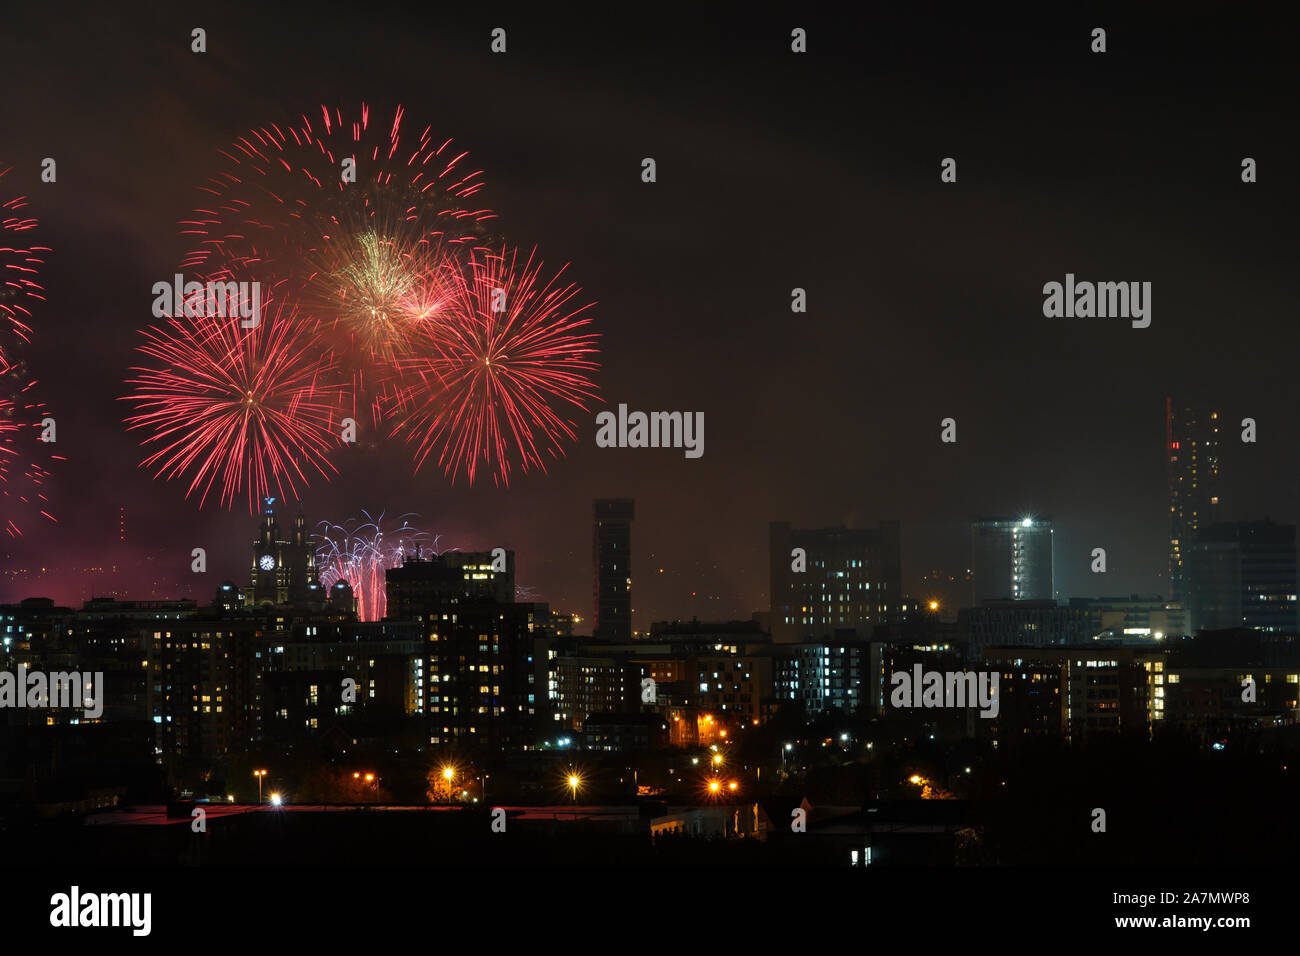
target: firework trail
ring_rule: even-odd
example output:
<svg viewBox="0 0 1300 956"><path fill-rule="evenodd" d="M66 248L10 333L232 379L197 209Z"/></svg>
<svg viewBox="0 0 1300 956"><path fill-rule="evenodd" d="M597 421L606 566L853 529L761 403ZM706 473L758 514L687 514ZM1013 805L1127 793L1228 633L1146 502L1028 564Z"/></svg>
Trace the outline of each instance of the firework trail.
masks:
<svg viewBox="0 0 1300 956"><path fill-rule="evenodd" d="M450 141L433 138L430 126L415 134L406 128L404 110L398 106L390 121L378 119L364 103L355 119L323 105L315 121L304 115L296 125L252 129L222 152L226 165L201 188L212 198L181 224L183 233L198 242L181 266L215 280L238 273L255 275L295 301L305 318L319 323L323 342L350 376L353 414L368 405L377 425L382 400L393 393L397 358L404 353L417 279L436 273L465 249L485 241L492 212L479 207L475 195L482 189L481 172L468 167ZM355 162L355 181L344 181L343 161Z"/></svg>
<svg viewBox="0 0 1300 956"><path fill-rule="evenodd" d="M314 535L318 542L316 553L318 566L321 570L321 582L327 592L338 580L347 580L357 600L359 618L364 621L378 621L386 615L386 571L401 564L406 553L428 541L428 535L409 524L408 519L419 515L409 514L401 516L399 525L386 527L383 512L375 519L363 510L361 519L352 519L340 525L323 520L318 526L322 529ZM432 542L431 553L436 553L437 537Z"/></svg>
<svg viewBox="0 0 1300 956"><path fill-rule="evenodd" d="M596 334L586 330L591 320L582 314L591 306L571 307L580 290L572 284L560 285L563 270L543 281L542 263L533 251L522 263L516 250L471 255L468 269L439 320L421 330L422 353L402 362L402 368L415 383L407 385L398 399L404 414L395 418L391 434L403 436L413 446L416 471L436 451L438 465L454 480L463 471L472 486L480 467L492 471L495 483L508 485L512 467L546 469L546 457L558 458L564 441L576 439L575 424L553 406L571 406L584 410L599 394L589 375L596 369Z"/></svg>
<svg viewBox="0 0 1300 956"><path fill-rule="evenodd" d="M49 454L47 444L41 440L42 421L49 416L49 410L32 401L23 401L36 381L31 381L19 394L16 400L0 395L0 497L3 501L3 512L0 517L4 532L13 538L24 534L17 520L25 512L33 512L51 523L58 523L50 512L50 504L43 487L51 472L43 462L67 460L62 456Z"/></svg>
<svg viewBox="0 0 1300 956"><path fill-rule="evenodd" d="M134 390L122 399L135 403L137 413L127 418L128 429L145 429L144 449L155 449L141 464L163 478L190 477L186 497L199 492L201 508L216 486L221 507L231 507L241 491L247 494L250 513L256 513L264 496L297 497L314 473L327 479L336 470L326 455L341 442L334 428L343 391L336 372L318 346L311 324L302 321L294 309L267 297L257 326L245 330L237 318L173 316L163 328L149 327L138 350L154 363L132 368Z"/></svg>
<svg viewBox="0 0 1300 956"><path fill-rule="evenodd" d="M0 374L4 374L17 362L13 352L17 343L27 343L32 333L30 305L44 301L44 292L37 280L39 269L49 248L31 243L26 235L37 227L38 221L24 211L28 204L25 196L6 198L0 193ZM11 170L0 167L0 187L3 187L3 178Z"/></svg>
<svg viewBox="0 0 1300 956"><path fill-rule="evenodd" d="M34 514L55 523L43 486L52 473L46 463L66 459L50 453L50 445L41 439L49 412L34 395L35 381L22 354L32 335L30 307L46 299L37 276L49 247L33 244L31 235L38 225L37 219L26 213L26 197L0 198L0 396L0 498L3 506L0 523L7 534L15 538L23 533L19 522ZM10 169L0 167L0 187Z"/></svg>

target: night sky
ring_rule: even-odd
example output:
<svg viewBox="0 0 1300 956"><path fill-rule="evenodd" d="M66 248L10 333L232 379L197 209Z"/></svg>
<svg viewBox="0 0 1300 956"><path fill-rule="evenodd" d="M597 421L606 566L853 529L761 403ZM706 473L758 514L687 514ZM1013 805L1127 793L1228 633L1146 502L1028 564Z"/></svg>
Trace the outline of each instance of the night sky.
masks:
<svg viewBox="0 0 1300 956"><path fill-rule="evenodd" d="M191 593L207 598L225 576L246 582L255 518L184 500L184 484L152 481L123 425L126 371L150 317L151 284L171 277L186 246L175 225L201 199L196 187L220 165L217 151L249 128L319 114L319 105L407 109L409 122L453 138L488 184L481 196L510 242L532 247L583 287L602 337L598 383L608 407L705 412L705 456L688 461L680 450L596 448L594 414L578 417L581 439L545 474L516 475L508 489L451 482L433 467L413 477L405 446L336 455L342 473L305 494L309 520L411 512L447 546L517 551L519 581L556 608L591 615L591 499L635 497L633 588L636 627L667 618L744 618L767 605L767 522L814 526L902 520L906 591L923 598L922 573L965 570L972 516L1050 514L1056 523L1056 585L1061 596L1163 591L1168 532L1163 410L1168 393L1214 404L1222 413L1228 516L1296 522L1300 493L1296 471L1294 53L1282 37L1242 32L1224 12L1181 12L1177 23L1132 24L1093 14L1058 20L846 20L793 5L780 17L678 15L640 8L627 23L610 15L404 12L316 4L309 12L170 4L134 13L89 8L76 24L48 6L7 10L0 44L3 192L27 192L51 253L29 361L58 420L59 452L70 458L49 488L59 526L32 527L4 564L76 567L158 550L187 584L191 547L207 547L210 570ZM1041 286L1070 272L1080 279L1153 283L1152 326L1134 330L1125 319L1045 319ZM87 583L69 570L32 585L5 580L0 598L84 598ZM1237 423L1248 414L1259 422L1259 444L1241 445ZM1104 580L1087 570L1092 547L1108 549ZM1108 27L1108 53L1088 52L1092 27ZM808 29L809 54L790 53L791 27ZM958 444L939 443L940 419L958 420ZM58 183L38 181L43 157L58 159ZM791 288L808 289L808 313L791 314ZM958 183L940 183L939 161L957 158ZM208 30L208 53L189 52L192 27ZM508 53L488 51L494 26L508 30ZM1242 157L1258 160L1259 183L1241 183ZM658 183L641 182L642 157L658 161ZM118 508L127 506L128 544L118 543Z"/></svg>

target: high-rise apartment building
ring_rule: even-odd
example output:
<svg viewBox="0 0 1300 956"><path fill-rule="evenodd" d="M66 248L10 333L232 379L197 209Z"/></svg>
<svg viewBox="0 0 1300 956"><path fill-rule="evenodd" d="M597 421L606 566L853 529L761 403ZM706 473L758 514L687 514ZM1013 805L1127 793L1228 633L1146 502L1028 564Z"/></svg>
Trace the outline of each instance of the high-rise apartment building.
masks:
<svg viewBox="0 0 1300 956"><path fill-rule="evenodd" d="M1030 517L1010 518L980 518L971 523L973 602L977 604L987 600L1050 600L1054 598L1053 531L1051 519Z"/></svg>
<svg viewBox="0 0 1300 956"><path fill-rule="evenodd" d="M1217 412L1166 398L1166 450L1168 467L1170 531L1168 572L1170 599L1184 602L1187 598L1186 550L1199 529L1215 523L1219 502L1219 416Z"/></svg>
<svg viewBox="0 0 1300 956"><path fill-rule="evenodd" d="M532 746L536 708L534 643L545 634L550 615L546 604L513 602L514 554L508 551L494 559L492 552L446 552L426 559L408 556L400 567L386 571L388 612L421 623L422 648L419 665L430 744L463 748L486 747L511 751Z"/></svg>
<svg viewBox="0 0 1300 956"><path fill-rule="evenodd" d="M830 638L838 632L852 630L860 637L870 637L874 627L901 610L901 533L899 521L882 521L876 529L851 529L839 526L820 529L793 529L788 522L773 522L770 526L770 600L772 637L777 643Z"/></svg>
<svg viewBox="0 0 1300 956"><path fill-rule="evenodd" d="M595 574L593 636L613 640L630 640L632 635L630 525L635 516L634 500L629 499L599 499L594 502L593 561Z"/></svg>
<svg viewBox="0 0 1300 956"><path fill-rule="evenodd" d="M446 551L439 554L421 555L417 549L417 553L405 555L401 565L387 570L385 577L388 617L410 620L419 614L421 608L434 603L452 603L463 600L492 601L502 604L512 603L515 598L515 552L503 549L497 552Z"/></svg>

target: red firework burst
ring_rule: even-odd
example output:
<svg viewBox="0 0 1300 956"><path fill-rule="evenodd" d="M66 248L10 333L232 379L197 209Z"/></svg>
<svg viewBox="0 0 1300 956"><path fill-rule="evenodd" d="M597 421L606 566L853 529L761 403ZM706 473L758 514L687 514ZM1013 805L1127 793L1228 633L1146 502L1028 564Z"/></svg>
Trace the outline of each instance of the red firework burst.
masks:
<svg viewBox="0 0 1300 956"><path fill-rule="evenodd" d="M437 452L439 465L454 480L463 469L471 486L481 465L492 470L495 483L508 485L512 467L546 469L545 456L559 457L562 441L576 438L573 423L562 412L567 405L584 410L599 394L589 375L596 369L596 334L584 330L591 321L583 314L591 305L571 308L580 288L559 282L564 269L545 281L534 250L521 265L516 250L484 254L474 251L442 316L422 329L420 354L399 363L410 378L394 404L402 409L391 431L413 445L417 472L429 456Z"/></svg>
<svg viewBox="0 0 1300 956"><path fill-rule="evenodd" d="M42 439L48 422L53 425L49 412L35 396L36 381L31 377L23 352L32 335L30 306L45 299L37 274L50 248L31 242L39 221L26 212L27 198L19 195L0 202L0 498L4 498L0 524L13 538L23 533L18 522L36 514L54 523L43 487L51 474L47 464L64 458L50 453L52 446ZM0 168L0 181L11 170Z"/></svg>
<svg viewBox="0 0 1300 956"><path fill-rule="evenodd" d="M319 324L323 342L352 380L352 410L370 403L377 424L380 401L394 391L389 378L405 348L407 316L402 307L414 292L414 279L449 254L449 248L483 242L492 212L478 207L475 195L482 189L481 172L465 167L466 154L453 148L450 140L434 139L431 126L416 135L404 128L405 112L398 106L390 121L379 121L363 103L358 118L346 118L343 110L321 107L320 117L283 128L276 125L251 130L222 152L227 166L202 187L212 200L182 223L182 233L199 241L181 266L212 279L229 278L232 273L256 275L296 302L304 318ZM343 161L355 163L355 176L345 179Z"/></svg>
<svg viewBox="0 0 1300 956"><path fill-rule="evenodd" d="M49 410L26 398L37 382L31 381L13 397L0 397L0 496L4 502L3 530L13 538L24 534L17 520L38 515L53 523L58 522L49 511L49 501L42 488L52 472L41 462L67 460L61 456L49 454L48 445L40 439Z"/></svg>
<svg viewBox="0 0 1300 956"><path fill-rule="evenodd" d="M14 364L13 349L16 342L28 342L32 332L29 305L36 301L44 301L43 290L37 280L38 270L50 248L30 243L24 235L37 227L38 221L24 211L28 205L26 197L18 196L0 202L0 375ZM0 169L0 181L8 173L10 169Z"/></svg>
<svg viewBox="0 0 1300 956"><path fill-rule="evenodd" d="M143 446L157 449L141 463L164 479L190 476L186 497L201 490L200 507L218 483L220 505L229 508L242 490L247 493L251 514L273 490L281 497L299 497L299 486L308 487L312 471L326 478L335 470L326 454L342 442L334 428L341 390L336 371L319 348L313 330L291 309L270 298L262 304L260 323L245 330L237 318L173 316L164 328L149 328L139 351L156 362L152 367L134 367L133 392L123 398L136 404L136 414L127 418L128 428L149 430Z"/></svg>

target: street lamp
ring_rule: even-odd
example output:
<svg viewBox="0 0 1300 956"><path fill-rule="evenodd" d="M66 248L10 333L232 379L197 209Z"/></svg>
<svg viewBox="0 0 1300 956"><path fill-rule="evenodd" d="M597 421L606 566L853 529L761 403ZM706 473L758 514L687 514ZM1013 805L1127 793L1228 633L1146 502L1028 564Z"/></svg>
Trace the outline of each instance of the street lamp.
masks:
<svg viewBox="0 0 1300 956"><path fill-rule="evenodd" d="M582 782L579 776L571 773L568 777L567 781L571 789L574 803L576 804L576 792L578 787Z"/></svg>
<svg viewBox="0 0 1300 956"><path fill-rule="evenodd" d="M253 775L258 779L259 791L259 805L262 801L262 785L263 779L268 772L264 770L254 770Z"/></svg>
<svg viewBox="0 0 1300 956"><path fill-rule="evenodd" d="M443 778L447 781L448 795L448 805L451 805L452 789L452 782L454 779L456 771L453 767L448 766L443 768Z"/></svg>

